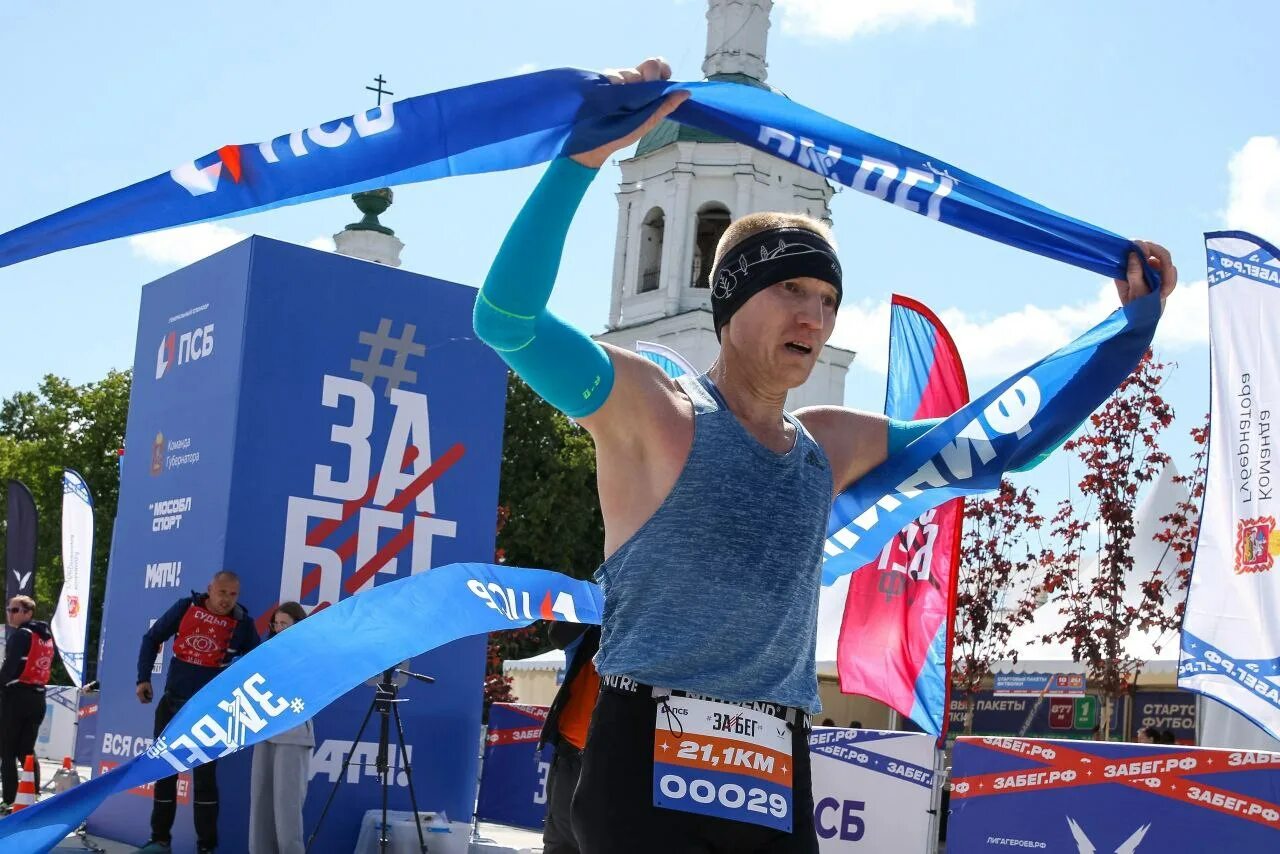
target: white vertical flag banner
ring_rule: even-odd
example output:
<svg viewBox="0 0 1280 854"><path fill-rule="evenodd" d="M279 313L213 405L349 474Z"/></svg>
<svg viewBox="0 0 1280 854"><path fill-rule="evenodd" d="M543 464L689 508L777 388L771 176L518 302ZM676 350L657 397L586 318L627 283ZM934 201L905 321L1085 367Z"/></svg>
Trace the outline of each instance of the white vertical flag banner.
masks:
<svg viewBox="0 0 1280 854"><path fill-rule="evenodd" d="M1208 477L1194 565L1183 626L1178 685L1229 705L1275 737L1280 737L1280 535L1272 427L1280 418L1280 253L1274 246L1245 232L1232 231L1206 234L1211 342L1211 426Z"/></svg>
<svg viewBox="0 0 1280 854"><path fill-rule="evenodd" d="M62 542L62 560L64 580L51 626L58 652L73 683L78 687L83 686L83 678L90 592L93 537L93 504L91 494L81 475L73 470L66 469L63 480Z"/></svg>

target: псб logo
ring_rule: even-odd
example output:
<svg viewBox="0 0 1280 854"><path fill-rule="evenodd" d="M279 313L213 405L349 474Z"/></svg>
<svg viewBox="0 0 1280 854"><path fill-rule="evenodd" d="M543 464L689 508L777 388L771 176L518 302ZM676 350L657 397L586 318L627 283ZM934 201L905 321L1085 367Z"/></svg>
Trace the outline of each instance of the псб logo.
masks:
<svg viewBox="0 0 1280 854"><path fill-rule="evenodd" d="M180 334L172 330L163 337L157 352L155 379L160 380L173 368L212 355L214 348L214 324L211 323Z"/></svg>
<svg viewBox="0 0 1280 854"><path fill-rule="evenodd" d="M556 593L553 601L551 590L545 590L540 604L534 609L529 591L505 587L493 582L487 586L478 579L468 579L467 588L490 607L498 611L511 620L532 619L554 620L558 619L570 622L579 622L572 594L566 591Z"/></svg>
<svg viewBox="0 0 1280 854"><path fill-rule="evenodd" d="M395 126L394 104L390 103L336 122L336 126L326 130L323 124L255 145L225 145L203 160L209 161L202 166L196 161L183 164L171 170L170 177L195 197L213 192L217 189L224 170L235 183L240 183L245 167L255 168L280 162L281 152L291 159L301 158L310 153L306 141L321 148L339 148L351 140L353 127L357 137L363 138L383 132ZM259 152L260 162L253 160L245 162L245 154L255 149ZM277 151L276 143L288 139L287 152ZM377 118L370 117L376 110Z"/></svg>

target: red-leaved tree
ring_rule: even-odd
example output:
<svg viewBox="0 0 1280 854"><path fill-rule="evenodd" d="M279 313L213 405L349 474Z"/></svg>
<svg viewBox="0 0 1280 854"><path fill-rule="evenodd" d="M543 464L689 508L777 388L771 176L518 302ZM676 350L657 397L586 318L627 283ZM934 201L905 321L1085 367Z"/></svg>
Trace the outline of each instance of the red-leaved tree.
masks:
<svg viewBox="0 0 1280 854"><path fill-rule="evenodd" d="M1160 395L1168 367L1147 352L1127 379L1086 424L1084 433L1064 444L1085 466L1075 494L1061 501L1049 525L1055 549L1045 560L1042 589L1067 620L1059 631L1044 636L1045 641L1066 643L1076 660L1086 665L1091 686L1104 696L1103 722L1109 721L1114 701L1126 692L1143 662L1125 651L1124 641L1134 626L1165 627L1173 620L1168 584L1152 584L1139 605L1126 603L1125 587L1133 572L1132 546L1136 500L1141 486L1152 481L1170 460L1157 440L1174 418L1173 408Z"/></svg>
<svg viewBox="0 0 1280 854"><path fill-rule="evenodd" d="M1162 516L1160 520L1166 527L1154 537L1164 543L1175 559L1166 571L1153 570L1151 576L1143 580L1144 612L1141 619L1159 628L1172 628L1180 624L1185 608L1185 591L1188 585L1198 534L1207 474L1210 415L1206 413L1203 425L1191 429L1190 433L1195 449L1191 458L1193 464L1191 474L1178 474L1173 481L1187 487L1187 497L1178 503L1173 512ZM1171 611L1163 604L1168 601L1175 603ZM1154 614L1144 613L1150 609Z"/></svg>
<svg viewBox="0 0 1280 854"><path fill-rule="evenodd" d="M1014 628L1027 620L1035 606L1034 589L1042 556L1030 547L1030 534L1045 521L1036 511L1033 491L1028 488L1018 489L1005 479L994 495L967 498L957 590L952 669L953 692L965 698L965 732L972 733L974 701L985 679L991 676L994 662L1017 659L1017 652L1008 645Z"/></svg>

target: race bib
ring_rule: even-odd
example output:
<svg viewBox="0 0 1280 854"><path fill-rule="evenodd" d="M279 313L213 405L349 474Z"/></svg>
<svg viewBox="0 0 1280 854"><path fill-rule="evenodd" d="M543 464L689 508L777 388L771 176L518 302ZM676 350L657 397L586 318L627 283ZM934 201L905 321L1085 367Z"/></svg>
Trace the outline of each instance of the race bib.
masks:
<svg viewBox="0 0 1280 854"><path fill-rule="evenodd" d="M770 714L720 702L673 696L658 704L655 721L653 803L659 807L751 823L790 832L792 828L792 736L786 722Z"/></svg>

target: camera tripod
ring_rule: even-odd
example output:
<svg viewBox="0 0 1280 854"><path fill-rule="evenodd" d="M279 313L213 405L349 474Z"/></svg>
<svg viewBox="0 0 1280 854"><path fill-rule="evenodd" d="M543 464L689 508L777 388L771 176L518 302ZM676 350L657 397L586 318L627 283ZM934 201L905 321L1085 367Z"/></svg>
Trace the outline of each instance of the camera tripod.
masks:
<svg viewBox="0 0 1280 854"><path fill-rule="evenodd" d="M400 751L406 777L421 852L428 852L413 786L412 769L405 746L404 731L397 704L407 701L398 697L398 690L410 677L429 684L435 681L433 677L417 674L399 667L393 667L384 671L375 686L375 695L352 743L358 743L374 711L379 713L379 735L376 765L381 787L381 821L379 827L379 851L386 853L390 843L390 832L387 820L388 794L391 773L388 756L391 721L394 717ZM329 809L346 774L355 750L345 758L315 828L307 842L308 853L319 833ZM406 678L397 683L396 674Z"/></svg>

